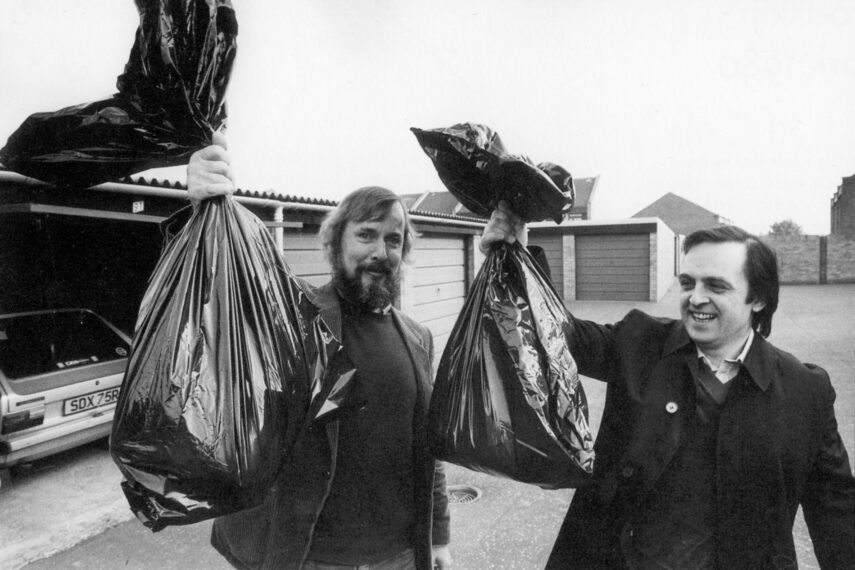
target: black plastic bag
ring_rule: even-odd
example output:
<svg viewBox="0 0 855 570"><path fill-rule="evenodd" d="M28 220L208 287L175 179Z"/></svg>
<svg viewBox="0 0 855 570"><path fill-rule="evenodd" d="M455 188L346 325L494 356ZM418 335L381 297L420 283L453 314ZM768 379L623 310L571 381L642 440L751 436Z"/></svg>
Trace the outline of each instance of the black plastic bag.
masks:
<svg viewBox="0 0 855 570"><path fill-rule="evenodd" d="M106 99L65 108L57 111L33 114L12 134L0 152L0 163L22 174L61 185L90 185L123 177L146 169L186 163L193 152L211 143L212 133L221 127L226 118L225 95L236 51L237 22L230 0L135 0L141 21L123 74L117 80L118 93Z"/></svg>
<svg viewBox="0 0 855 570"><path fill-rule="evenodd" d="M423 150L431 158L440 178L448 189L464 206L477 215L489 217L500 200L507 200L515 212L526 222L552 219L559 224L573 206L574 194L572 175L560 166L550 163L541 163L536 166L527 157L509 154L497 133L483 125L463 122L448 128L425 130L411 128Z"/></svg>
<svg viewBox="0 0 855 570"><path fill-rule="evenodd" d="M333 338L279 254L272 239L260 220L229 197L207 200L165 248L141 304L128 367L117 404L110 445L113 458L127 480L121 484L133 511L145 525L157 531L167 525L188 524L260 504L279 472L283 460L304 425L310 403L336 375L353 376L349 360L330 369L327 362L342 353L339 341ZM346 390L339 385L323 409L333 409Z"/></svg>
<svg viewBox="0 0 855 570"><path fill-rule="evenodd" d="M502 243L490 251L468 294L463 308L448 340L439 365L429 412L429 434L432 451L437 458L472 469L548 488L578 487L588 481L594 467L593 439L588 426L588 407L575 362L568 347L573 330L572 321L551 284L528 252L518 244Z"/></svg>

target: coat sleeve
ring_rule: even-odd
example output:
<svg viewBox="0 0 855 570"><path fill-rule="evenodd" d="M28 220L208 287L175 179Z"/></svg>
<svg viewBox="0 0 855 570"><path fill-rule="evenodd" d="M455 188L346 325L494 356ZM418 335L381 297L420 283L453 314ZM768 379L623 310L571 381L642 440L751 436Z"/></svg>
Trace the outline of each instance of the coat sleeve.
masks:
<svg viewBox="0 0 855 570"><path fill-rule="evenodd" d="M659 349L664 344L667 337L673 333L675 320L651 316L637 309L632 309L619 321L613 324L601 324L576 318L568 310L571 326L568 346L581 374L599 380L607 381L611 378L623 375L617 368L622 360L629 362L641 362L653 359L657 360L661 357Z"/></svg>
<svg viewBox="0 0 855 570"><path fill-rule="evenodd" d="M571 353L577 364L580 374L599 380L607 380L613 362L614 327L610 325L602 325L589 321L572 318L572 338L569 344Z"/></svg>
<svg viewBox="0 0 855 570"><path fill-rule="evenodd" d="M809 475L801 503L804 515L814 547L814 551L821 568L855 569L855 484L846 450L839 433L834 411L835 393L826 373L817 367L814 372L822 372L824 385L820 416L821 440L816 459Z"/></svg>

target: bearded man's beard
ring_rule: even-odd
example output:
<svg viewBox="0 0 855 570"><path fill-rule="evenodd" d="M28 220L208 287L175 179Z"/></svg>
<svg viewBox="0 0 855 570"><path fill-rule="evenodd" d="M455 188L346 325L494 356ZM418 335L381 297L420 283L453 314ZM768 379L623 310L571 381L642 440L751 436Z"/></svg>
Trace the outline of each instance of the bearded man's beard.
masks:
<svg viewBox="0 0 855 570"><path fill-rule="evenodd" d="M348 276L346 270L340 260L336 259L333 269L333 284L344 298L352 303L363 306L369 310L381 310L393 303L399 294L401 281L400 270L395 270L388 260L375 262L357 267L354 276ZM369 275L367 286L363 284L363 275L368 271L381 274L382 278L374 278Z"/></svg>

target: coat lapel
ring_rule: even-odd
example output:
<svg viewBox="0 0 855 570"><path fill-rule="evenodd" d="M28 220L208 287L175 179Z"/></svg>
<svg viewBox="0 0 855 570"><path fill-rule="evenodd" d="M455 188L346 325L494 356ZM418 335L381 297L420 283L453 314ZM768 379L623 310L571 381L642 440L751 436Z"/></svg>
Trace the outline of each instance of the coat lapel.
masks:
<svg viewBox="0 0 855 570"><path fill-rule="evenodd" d="M638 425L646 426L633 434L629 467L641 466L640 472L644 488L652 488L683 443L686 426L695 412L696 399L690 370L693 346L682 324L678 322L674 326L665 341L662 353L647 377L642 379L643 383L632 397L640 400Z"/></svg>
<svg viewBox="0 0 855 570"><path fill-rule="evenodd" d="M327 419L333 413L346 406L347 399L355 376L355 369L343 349L341 314L340 303L336 292L330 282L318 289L307 285L304 289L309 300L317 307L321 319L340 347L336 353L327 355L327 360L320 380L315 382L312 390L310 412L307 418L311 421L316 420Z"/></svg>
<svg viewBox="0 0 855 570"><path fill-rule="evenodd" d="M764 392L768 389L774 376L774 352L770 344L760 334L755 334L754 339L744 362L744 366L754 383Z"/></svg>
<svg viewBox="0 0 855 570"><path fill-rule="evenodd" d="M662 360L654 367L639 395L647 403L642 407L645 417L642 424L651 427L641 431L634 443L632 457L639 463L646 466L642 471L645 488L651 489L682 445L688 423L692 420L697 402L693 378L698 372L698 360L696 350L682 323L676 322L663 347ZM769 343L757 335L745 361L744 366L753 382L763 393L771 382L774 359ZM746 401L753 401L754 411L745 410L746 417L764 416L765 412L760 402L744 397L739 400L741 406ZM724 419L730 415L723 415L723 433L734 428L734 421ZM739 388L738 379L734 379L734 390ZM725 437L723 441L728 445L731 438Z"/></svg>
<svg viewBox="0 0 855 570"><path fill-rule="evenodd" d="M320 316L326 324L330 331L337 340L341 341L342 337L341 311L339 298L331 282L328 283L319 288L306 287L305 292L310 301L318 308Z"/></svg>

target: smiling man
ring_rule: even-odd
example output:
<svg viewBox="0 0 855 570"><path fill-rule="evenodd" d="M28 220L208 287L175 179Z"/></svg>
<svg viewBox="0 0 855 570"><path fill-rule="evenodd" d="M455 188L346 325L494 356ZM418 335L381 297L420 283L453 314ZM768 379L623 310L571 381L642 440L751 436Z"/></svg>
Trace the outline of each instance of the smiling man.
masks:
<svg viewBox="0 0 855 570"><path fill-rule="evenodd" d="M399 292L402 262L408 258L414 243L414 231L399 196L383 187L365 187L351 193L324 219L319 236L331 269L332 281L318 289L305 284L304 290L357 369L351 387L333 418L309 421L285 462L274 489L263 506L219 518L213 524L212 545L237 568L327 570L426 570L449 567L449 516L443 467L430 456L427 441L426 420L432 382L433 341L429 330L393 307ZM234 184L228 153L219 143L195 153L188 167L188 195L193 203L232 191Z"/></svg>
<svg viewBox="0 0 855 570"><path fill-rule="evenodd" d="M750 288L746 268L755 272L760 268L774 267L776 263L774 254L760 242L734 228L728 228L692 234L684 242L685 256L679 281L681 289L680 302L682 321L690 337L714 370L726 363L735 361L731 357L747 350L753 337L753 326L757 326L764 337L769 335L771 325L771 318L777 306L777 275L767 270L765 274L752 275L755 284ZM751 267L747 266L749 246L751 250ZM719 239L726 241L705 241Z"/></svg>
<svg viewBox="0 0 855 570"><path fill-rule="evenodd" d="M778 302L779 283L776 255L764 242L738 228L729 226L694 232L684 240L680 288L680 320L655 318L635 309L613 326L575 319L571 350L581 374L608 382L604 412L595 447L597 457L592 484L577 490L553 549L547 568L674 569L797 568L792 529L797 510L801 507L822 569L855 568L855 483L834 415L834 390L824 369L804 363L766 341ZM482 248L498 241L525 242L526 231L519 218L502 203L485 229Z"/></svg>
<svg viewBox="0 0 855 570"><path fill-rule="evenodd" d="M406 214L399 198L391 191L378 187L366 187L355 192L345 199L338 210L328 218L321 231L321 240L332 269L333 285L345 300L375 311L383 311L391 307L400 290L400 269L402 257L412 246L413 235Z"/></svg>

